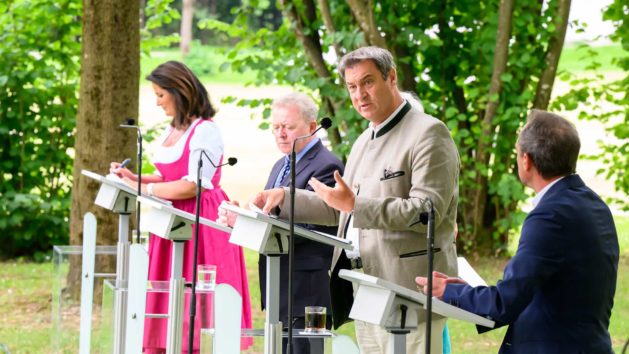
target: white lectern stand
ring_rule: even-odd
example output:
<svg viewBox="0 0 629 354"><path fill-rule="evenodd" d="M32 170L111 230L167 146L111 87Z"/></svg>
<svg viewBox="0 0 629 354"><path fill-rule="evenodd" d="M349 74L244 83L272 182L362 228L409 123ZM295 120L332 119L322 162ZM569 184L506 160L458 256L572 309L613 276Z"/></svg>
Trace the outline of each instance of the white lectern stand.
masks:
<svg viewBox="0 0 629 354"><path fill-rule="evenodd" d="M125 184L90 171L82 170L82 174L99 182L101 185L95 200L95 204L120 215L119 216L118 240L117 247L116 284L114 312L114 353L124 353L126 324L127 294L125 290L128 282L129 268L129 216L135 209L135 204L137 191ZM91 250L84 251L83 257L93 258L95 255L95 248ZM87 297L91 298L91 294L86 294ZM84 289L93 289L93 287L87 287Z"/></svg>
<svg viewBox="0 0 629 354"><path fill-rule="evenodd" d="M267 291L266 296L266 313L264 334L265 338L265 354L277 354L281 353L282 324L279 320L279 293L280 255L288 253L289 223L285 221L254 211L244 209L224 202L221 207L238 215L231 234L230 242L255 251L266 256L267 267L266 276ZM334 236L309 230L296 226L294 230L296 235L321 243L350 250L353 249L351 242Z"/></svg>
<svg viewBox="0 0 629 354"><path fill-rule="evenodd" d="M406 354L406 334L417 328L417 310L425 309L426 295L406 288L391 282L369 275L344 269L338 273L341 278L354 282L358 287L350 314L350 318L363 321L383 327L389 332L392 337L391 343L394 354ZM453 306L433 297L432 302L432 312L444 316L492 328L495 322Z"/></svg>
<svg viewBox="0 0 629 354"><path fill-rule="evenodd" d="M147 214L142 219L142 228L160 237L173 241L169 295L167 342L167 354L181 353L182 348L183 322L183 306L185 279L182 275L183 263L184 242L192 238L192 231L191 226L195 221L195 215L175 208L170 205L151 198L141 197L137 198L141 203L151 208ZM231 228L223 226L201 216L198 221L202 224L227 233L231 232ZM132 300L133 306L145 306L145 297L143 301ZM143 309L129 308L129 312L136 313L143 313ZM142 284L146 289L146 281ZM143 332L135 335L143 336Z"/></svg>

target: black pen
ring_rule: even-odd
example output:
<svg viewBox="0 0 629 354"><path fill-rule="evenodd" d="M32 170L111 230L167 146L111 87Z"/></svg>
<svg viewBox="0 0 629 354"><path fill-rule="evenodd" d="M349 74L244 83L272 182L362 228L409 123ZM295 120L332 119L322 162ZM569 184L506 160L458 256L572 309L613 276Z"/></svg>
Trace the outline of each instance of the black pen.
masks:
<svg viewBox="0 0 629 354"><path fill-rule="evenodd" d="M123 161L119 166L119 168L125 168L127 164L128 165L131 161L131 160L132 159L128 158L124 160Z"/></svg>
<svg viewBox="0 0 629 354"><path fill-rule="evenodd" d="M419 250L421 251L409 252L411 253L400 254L399 258L406 258L418 256L422 256L427 254L427 250ZM433 249L433 252L439 252L441 249L438 247L437 247Z"/></svg>

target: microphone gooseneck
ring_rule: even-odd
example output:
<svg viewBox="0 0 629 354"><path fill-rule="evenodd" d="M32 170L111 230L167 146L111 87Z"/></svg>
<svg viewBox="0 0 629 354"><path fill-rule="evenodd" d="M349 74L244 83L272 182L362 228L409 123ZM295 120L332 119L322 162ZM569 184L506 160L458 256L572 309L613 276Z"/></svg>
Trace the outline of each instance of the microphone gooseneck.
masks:
<svg viewBox="0 0 629 354"><path fill-rule="evenodd" d="M425 346L425 352L430 354L431 346L431 331L432 309L433 279L432 272L433 274L434 256L434 250L435 214L434 204L430 198L427 198L426 201L429 205L429 211L420 213L420 222L427 225L427 259L428 265L426 301L426 320L425 339L426 337Z"/></svg>
<svg viewBox="0 0 629 354"><path fill-rule="evenodd" d="M141 196L141 191L142 179L141 175L142 161L142 143L143 137L140 128L136 123L135 118L126 118L125 123L118 125L122 128L129 128L137 130L137 169L137 197ZM139 245L140 241L140 203L139 198L136 202L136 241Z"/></svg>
<svg viewBox="0 0 629 354"><path fill-rule="evenodd" d="M203 162L203 156L207 159L214 168L216 168L227 165L233 166L237 163L237 159L233 157L229 157L227 162L222 164L216 165L205 151L206 150L200 150L197 168L197 180L195 200L195 227L194 236L192 277L191 288L191 295L189 311L189 333L188 342L189 354L193 349L193 343L195 328L196 304L196 290L197 274L198 252L198 248L200 211L201 189L202 180L201 173Z"/></svg>
<svg viewBox="0 0 629 354"><path fill-rule="evenodd" d="M297 141L309 138L316 134L320 129L327 129L331 126L332 122L330 118L326 117L320 121L320 126L310 134L298 137L293 141L290 158L290 196L289 219L289 250L288 254L289 262L288 297L288 312L287 316L288 326L288 336L287 340L286 353L291 354L293 333L293 286L294 270L293 266L294 260L294 226L295 224L294 217L295 187L295 175L296 153L295 148Z"/></svg>

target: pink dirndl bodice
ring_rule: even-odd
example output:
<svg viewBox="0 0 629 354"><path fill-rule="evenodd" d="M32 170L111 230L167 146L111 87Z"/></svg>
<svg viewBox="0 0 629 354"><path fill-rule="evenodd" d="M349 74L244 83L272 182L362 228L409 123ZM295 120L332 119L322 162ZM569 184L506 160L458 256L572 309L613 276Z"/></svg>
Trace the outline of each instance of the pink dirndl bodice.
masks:
<svg viewBox="0 0 629 354"><path fill-rule="evenodd" d="M199 232L197 264L213 264L217 267L216 278L217 284L226 283L234 287L242 297L242 328L251 328L251 313L250 300L244 255L241 248L228 242L229 234L202 225ZM148 280L153 281L170 281L172 242L151 234L149 242L149 265ZM188 174L190 152L189 143L197 127L206 121L200 120L191 127L192 130L188 136L181 156L177 161L170 163L154 163L165 182L179 180ZM201 217L216 221L219 206L223 200L229 199L220 187L221 171L220 166L216 171L211 181L214 188L203 190L201 197ZM167 332L167 319L145 319L144 349L146 353L163 351L166 346ZM201 295L197 299L197 312L195 316L195 334L193 351L199 352L201 317L211 318L211 296ZM168 293L148 293L147 300L146 313L168 313ZM183 275L187 282L192 282L194 239L184 243ZM183 352L188 352L189 296L186 296L184 307ZM195 213L195 198L172 201L174 207L193 214ZM252 345L252 338L242 338L241 343L242 350ZM200 314L204 309L210 313ZM191 232L194 238L194 225Z"/></svg>

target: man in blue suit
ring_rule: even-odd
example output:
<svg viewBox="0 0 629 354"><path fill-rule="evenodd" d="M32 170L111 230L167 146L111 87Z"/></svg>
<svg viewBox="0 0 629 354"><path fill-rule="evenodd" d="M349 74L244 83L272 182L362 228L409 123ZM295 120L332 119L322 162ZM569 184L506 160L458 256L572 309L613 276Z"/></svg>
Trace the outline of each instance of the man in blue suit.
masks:
<svg viewBox="0 0 629 354"><path fill-rule="evenodd" d="M293 304L294 328L304 328L304 306L322 306L327 308L327 314L331 318L329 281L328 269L330 269L333 247L298 237L295 239L294 272L293 285L294 293ZM285 156L277 161L271 171L265 189L289 186L290 181L289 170L289 159L294 139L312 133L317 127L316 121L318 110L311 98L301 93L290 93L274 100L271 112L271 128L278 148ZM307 139L299 140L296 145L295 188L313 190L307 183L313 177L330 186L336 184L333 175L335 170L343 172L343 163L324 146L318 137L314 136ZM288 326L287 316L288 288L288 255L282 255L280 261L280 319L284 326ZM312 341L301 339L293 339L292 354L308 354L313 345L313 353L323 352L323 340ZM265 308L266 288L266 257L261 255L259 259L259 275L261 291L262 307ZM337 233L337 227L309 225L300 224L299 226L333 235ZM329 329L333 321L329 317L325 324ZM286 339L283 344L285 352Z"/></svg>
<svg viewBox="0 0 629 354"><path fill-rule="evenodd" d="M494 286L471 287L460 280L435 272L433 276L433 294L446 302L495 321L497 326L509 325L499 353L613 353L608 329L616 286L619 249L616 231L611 213L607 206L575 173L580 141L575 127L562 117L548 112L532 110L516 144L518 171L521 182L535 190L534 207L524 222L517 252L505 268L503 279ZM427 278L417 277L415 282L426 291ZM488 330L479 327L479 333Z"/></svg>

